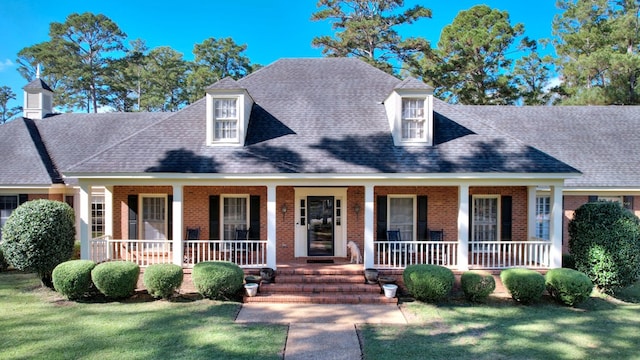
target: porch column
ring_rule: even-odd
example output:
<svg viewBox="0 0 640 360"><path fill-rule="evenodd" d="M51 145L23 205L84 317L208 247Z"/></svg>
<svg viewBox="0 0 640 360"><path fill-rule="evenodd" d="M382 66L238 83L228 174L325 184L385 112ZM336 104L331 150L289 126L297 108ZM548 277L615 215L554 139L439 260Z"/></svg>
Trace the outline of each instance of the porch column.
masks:
<svg viewBox="0 0 640 360"><path fill-rule="evenodd" d="M267 266L273 269L277 269L276 258L277 241L276 236L276 185L268 185L267 188Z"/></svg>
<svg viewBox="0 0 640 360"><path fill-rule="evenodd" d="M106 186L104 194L104 207L103 211L104 217L104 234L108 236L108 238L113 239L113 215L114 217L113 210L113 186Z"/></svg>
<svg viewBox="0 0 640 360"><path fill-rule="evenodd" d="M173 263L182 266L183 264L183 223L184 225L183 216L183 185L172 185L173 195L173 201L171 205L173 214L172 236L173 250Z"/></svg>
<svg viewBox="0 0 640 360"><path fill-rule="evenodd" d="M91 186L85 182L80 181L79 202L79 212L80 216L79 231L80 229L81 259L90 260L90 247L91 221Z"/></svg>
<svg viewBox="0 0 640 360"><path fill-rule="evenodd" d="M459 187L459 200L458 223L458 270L464 271L469 269L469 249L468 251L469 243L469 184L461 184Z"/></svg>
<svg viewBox="0 0 640 360"><path fill-rule="evenodd" d="M372 185L365 186L364 201L364 248L363 261L365 268L374 268L374 193L374 186Z"/></svg>
<svg viewBox="0 0 640 360"><path fill-rule="evenodd" d="M562 230L563 218L562 197L563 187L559 185L557 186L551 186L551 203L550 226L550 238L551 242L550 259L550 268L558 268L562 267Z"/></svg>
<svg viewBox="0 0 640 360"><path fill-rule="evenodd" d="M536 194L537 186L528 186L527 191L528 189L527 206L527 231L528 239L534 238L536 234Z"/></svg>

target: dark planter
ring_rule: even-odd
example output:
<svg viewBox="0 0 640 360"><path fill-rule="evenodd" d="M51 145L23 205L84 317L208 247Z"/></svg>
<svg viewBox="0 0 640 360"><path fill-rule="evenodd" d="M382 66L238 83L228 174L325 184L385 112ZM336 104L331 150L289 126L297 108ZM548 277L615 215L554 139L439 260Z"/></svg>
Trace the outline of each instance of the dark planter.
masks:
<svg viewBox="0 0 640 360"><path fill-rule="evenodd" d="M397 280L395 278L386 276L382 276L378 278L378 282L380 286L381 290L381 292L379 293L383 294L384 293L383 286L386 284L393 284L398 285L396 284Z"/></svg>
<svg viewBox="0 0 640 360"><path fill-rule="evenodd" d="M270 283L275 282L275 272L273 269L269 268L262 268L260 271L260 278L261 276L263 282L266 283Z"/></svg>
<svg viewBox="0 0 640 360"><path fill-rule="evenodd" d="M262 279L260 276L253 275L249 275L245 277L245 281L247 284L252 283L260 284L260 283Z"/></svg>
<svg viewBox="0 0 640 360"><path fill-rule="evenodd" d="M378 282L378 270L373 268L366 268L364 272L365 279L367 284L377 284Z"/></svg>

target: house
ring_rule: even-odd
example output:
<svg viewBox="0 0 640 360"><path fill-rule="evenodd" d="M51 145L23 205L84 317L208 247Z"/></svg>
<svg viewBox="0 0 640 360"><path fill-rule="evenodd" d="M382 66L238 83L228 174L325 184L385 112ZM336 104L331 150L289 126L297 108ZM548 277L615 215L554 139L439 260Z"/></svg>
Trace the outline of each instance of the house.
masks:
<svg viewBox="0 0 640 360"><path fill-rule="evenodd" d="M640 187L633 177L635 160L612 149L635 146L629 138L635 129L640 109L632 107L579 107L575 108L483 107L451 105L434 98L432 88L413 78L400 80L354 58L282 59L238 81L225 78L207 88L204 98L175 113L50 114L51 91L38 78L25 87L25 114L29 115L0 127L0 147L3 169L0 173L0 211L3 223L12 209L25 200L44 197L70 202L76 208L82 257L96 260L127 259L145 265L156 262L173 262L187 267L204 260L230 260L244 267L272 267L297 260L345 258L349 239L361 247L366 268L401 268L414 263L433 263L456 269L513 267L552 268L560 266L569 211L597 195L633 204ZM607 157L593 147L614 139ZM605 162L598 170L592 159Z"/></svg>

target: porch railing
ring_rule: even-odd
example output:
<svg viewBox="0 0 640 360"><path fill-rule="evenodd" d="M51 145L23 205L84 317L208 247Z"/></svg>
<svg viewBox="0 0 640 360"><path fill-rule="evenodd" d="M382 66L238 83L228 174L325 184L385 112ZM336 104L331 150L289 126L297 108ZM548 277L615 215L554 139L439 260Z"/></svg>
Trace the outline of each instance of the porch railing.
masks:
<svg viewBox="0 0 640 360"><path fill-rule="evenodd" d="M549 268L551 259L550 253L551 249L551 241L536 239L528 241L493 241L473 242L470 244L469 259L469 268L496 269L500 269L514 267L542 268Z"/></svg>
<svg viewBox="0 0 640 360"><path fill-rule="evenodd" d="M242 267L266 267L267 256L266 251L267 244L266 240L255 241L251 240L232 241L220 240L184 240L183 245L183 258L182 265L188 267L203 261L228 261L233 262ZM132 261L143 267L153 264L173 263L173 252L174 248L172 240L120 240L103 237L90 240L90 259L96 262L119 260Z"/></svg>
<svg viewBox="0 0 640 360"><path fill-rule="evenodd" d="M374 267L379 268L393 268L402 269L409 265L418 264L432 264L455 268L458 266L458 256L457 252L458 246L458 242L452 241L374 241Z"/></svg>

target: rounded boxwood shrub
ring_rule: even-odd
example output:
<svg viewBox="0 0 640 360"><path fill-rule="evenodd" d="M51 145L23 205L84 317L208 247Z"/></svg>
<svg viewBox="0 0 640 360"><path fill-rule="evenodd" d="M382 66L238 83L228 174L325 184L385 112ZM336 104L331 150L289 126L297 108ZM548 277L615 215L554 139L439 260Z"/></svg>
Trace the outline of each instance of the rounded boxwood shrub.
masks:
<svg viewBox="0 0 640 360"><path fill-rule="evenodd" d="M219 261L210 261L208 262L200 262L195 265L192 272L192 280L197 291L206 298L218 300L228 300L233 298L239 293L243 286L244 274L243 270L237 265L231 262Z"/></svg>
<svg viewBox="0 0 640 360"><path fill-rule="evenodd" d="M495 280L491 273L485 271L473 270L464 272L461 276L461 287L467 299L471 301L478 302L485 301L490 294L495 290Z"/></svg>
<svg viewBox="0 0 640 360"><path fill-rule="evenodd" d="M504 270L500 273L500 277L503 284L510 293L512 298L517 301L527 304L536 301L540 299L545 289L545 279L543 275L533 270L522 268L513 268Z"/></svg>
<svg viewBox="0 0 640 360"><path fill-rule="evenodd" d="M97 264L90 260L72 260L70 261L64 262L55 267L52 274L53 285L55 290L70 299L76 299L80 298L89 292L92 283L91 276L91 272Z"/></svg>
<svg viewBox="0 0 640 360"><path fill-rule="evenodd" d="M115 261L98 264L92 271L91 276L92 280L97 289L103 294L108 297L117 299L131 296L135 290L140 272L140 268L136 263L128 261Z"/></svg>
<svg viewBox="0 0 640 360"><path fill-rule="evenodd" d="M442 266L427 264L408 265L403 272L403 281L409 293L418 300L434 302L445 298L449 293L453 287L455 280L453 272L449 269Z"/></svg>
<svg viewBox="0 0 640 360"><path fill-rule="evenodd" d="M8 264L5 259L4 256L1 245L0 248L0 272L5 270L8 268Z"/></svg>
<svg viewBox="0 0 640 360"><path fill-rule="evenodd" d="M550 269L545 276L546 289L553 298L566 305L573 306L578 304L589 298L593 288L593 284L587 275L576 270L565 268Z"/></svg>
<svg viewBox="0 0 640 360"><path fill-rule="evenodd" d="M75 238L75 218L73 210L68 204L59 201L40 199L26 202L15 209L7 220L2 231L2 245L5 257L8 263L18 270L36 272L45 286L52 287L51 274L54 268L59 264L70 259L72 255Z"/></svg>
<svg viewBox="0 0 640 360"><path fill-rule="evenodd" d="M183 271L181 266L174 264L152 264L145 269L143 276L143 283L149 294L156 298L162 298L167 299L180 287L183 281Z"/></svg>
<svg viewBox="0 0 640 360"><path fill-rule="evenodd" d="M627 210L623 208L621 204L613 202L593 202L582 205L575 211L573 219L568 223L570 252L575 258L575 269L586 274L599 289L605 293L612 294L618 289L632 285L640 275L640 219Z"/></svg>

